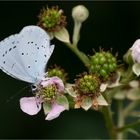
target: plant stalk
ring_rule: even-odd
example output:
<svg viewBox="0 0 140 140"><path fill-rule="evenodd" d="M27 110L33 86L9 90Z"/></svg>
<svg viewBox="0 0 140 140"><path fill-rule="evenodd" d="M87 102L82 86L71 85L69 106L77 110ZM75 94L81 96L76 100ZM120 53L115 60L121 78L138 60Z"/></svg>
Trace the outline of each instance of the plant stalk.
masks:
<svg viewBox="0 0 140 140"><path fill-rule="evenodd" d="M140 100L137 100L132 102L124 109L123 113L125 117L127 117L131 111L135 108L140 104Z"/></svg>
<svg viewBox="0 0 140 140"><path fill-rule="evenodd" d="M123 127L125 124L125 120L123 112L123 101L122 100L118 100L118 122L117 126L119 127ZM124 138L124 133L122 132L118 132L117 135L117 139L119 140L123 140Z"/></svg>
<svg viewBox="0 0 140 140"><path fill-rule="evenodd" d="M83 52L79 51L79 49L77 48L78 47L72 44L68 43L66 44L71 51L75 53L75 56L76 54L78 58L83 62L86 67L89 67L90 64L89 59Z"/></svg>
<svg viewBox="0 0 140 140"><path fill-rule="evenodd" d="M117 135L116 131L117 133L116 128L113 122L112 114L110 108L111 107L105 106L102 108L102 113L103 113L106 125L106 126L108 130L109 135L111 139L116 139Z"/></svg>
<svg viewBox="0 0 140 140"><path fill-rule="evenodd" d="M135 128L139 126L140 126L140 120L138 120L134 122L124 126L125 127L121 127L116 130L121 132L126 130L130 128L133 129L131 128Z"/></svg>

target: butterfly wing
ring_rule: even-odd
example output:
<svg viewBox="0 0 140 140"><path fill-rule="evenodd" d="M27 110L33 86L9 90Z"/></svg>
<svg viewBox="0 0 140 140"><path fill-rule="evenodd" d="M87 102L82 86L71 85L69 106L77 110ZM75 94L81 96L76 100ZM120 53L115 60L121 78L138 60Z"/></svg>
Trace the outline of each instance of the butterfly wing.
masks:
<svg viewBox="0 0 140 140"><path fill-rule="evenodd" d="M48 35L44 30L37 26L27 26L23 28L19 34L13 35L7 38L0 42L0 68L5 72L11 76L18 79L31 83L35 83L35 82L44 78L45 70L46 65L54 49L54 45L50 45L50 40Z"/></svg>

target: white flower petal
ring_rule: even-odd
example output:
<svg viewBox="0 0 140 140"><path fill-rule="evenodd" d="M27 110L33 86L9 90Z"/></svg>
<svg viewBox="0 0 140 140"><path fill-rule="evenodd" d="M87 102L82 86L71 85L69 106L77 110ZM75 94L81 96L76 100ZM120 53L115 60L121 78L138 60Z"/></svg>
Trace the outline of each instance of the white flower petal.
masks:
<svg viewBox="0 0 140 140"><path fill-rule="evenodd" d="M57 87L59 92L63 92L64 90L64 85L62 80L56 76L52 77L48 79L41 82L41 84L43 87L47 87L49 85L55 84Z"/></svg>
<svg viewBox="0 0 140 140"><path fill-rule="evenodd" d="M60 113L64 111L65 109L65 107L61 105L59 105L55 103L52 105L52 107L51 111L50 111L45 119L46 120L52 120L58 117L59 117Z"/></svg>
<svg viewBox="0 0 140 140"><path fill-rule="evenodd" d="M100 92L104 92L106 89L108 85L107 83L102 83L100 87Z"/></svg>
<svg viewBox="0 0 140 140"><path fill-rule="evenodd" d="M134 42L133 46L129 49L132 51L132 56L134 60L138 63L140 63L140 39L138 39Z"/></svg>
<svg viewBox="0 0 140 140"><path fill-rule="evenodd" d="M140 64L136 63L132 66L132 69L135 75L136 74L138 76L140 76Z"/></svg>
<svg viewBox="0 0 140 140"><path fill-rule="evenodd" d="M41 105L36 97L24 97L20 99L20 107L22 111L30 115L34 115L38 113L41 109Z"/></svg>
<svg viewBox="0 0 140 140"><path fill-rule="evenodd" d="M109 105L106 100L102 95L101 93L97 98L97 101L100 106L108 106Z"/></svg>

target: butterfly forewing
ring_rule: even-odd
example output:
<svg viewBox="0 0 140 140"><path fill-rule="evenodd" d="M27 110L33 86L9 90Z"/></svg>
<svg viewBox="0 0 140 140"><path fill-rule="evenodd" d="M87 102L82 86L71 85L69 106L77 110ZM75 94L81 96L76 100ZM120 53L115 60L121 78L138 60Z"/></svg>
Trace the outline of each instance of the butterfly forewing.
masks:
<svg viewBox="0 0 140 140"><path fill-rule="evenodd" d="M24 27L20 34L20 46L23 46L18 50L20 55L21 53L22 55L22 57L21 58L24 63L23 62L24 67L27 72L31 77L37 79L35 78L40 78L44 77L46 63L47 63L49 58L53 51L54 47L55 46L50 46L50 42L49 37L44 30L38 27L38 28L34 26L29 26L25 28Z"/></svg>
<svg viewBox="0 0 140 140"><path fill-rule="evenodd" d="M0 42L0 66L2 70L13 77L30 83L34 83L38 80L42 79L44 77L45 71L45 67L53 51L54 47L55 46L50 46L50 42L49 37L45 31L39 27L35 26L26 26L28 27L24 27L22 31L19 34L13 35L7 38Z"/></svg>
<svg viewBox="0 0 140 140"><path fill-rule="evenodd" d="M22 79L23 81L27 79L28 77L28 76L24 70L22 69L21 64L18 60L18 56L17 49L19 46L18 34L14 35L12 35L9 37L0 42L0 67L4 72L13 77L18 79Z"/></svg>

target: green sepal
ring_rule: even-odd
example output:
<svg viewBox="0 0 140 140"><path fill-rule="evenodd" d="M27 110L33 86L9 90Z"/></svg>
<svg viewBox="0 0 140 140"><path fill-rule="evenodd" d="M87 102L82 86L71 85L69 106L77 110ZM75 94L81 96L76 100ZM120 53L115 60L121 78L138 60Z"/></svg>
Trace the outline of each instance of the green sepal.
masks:
<svg viewBox="0 0 140 140"><path fill-rule="evenodd" d="M52 108L52 104L48 102L44 102L43 105L43 109L46 116L49 112L50 112Z"/></svg>
<svg viewBox="0 0 140 140"><path fill-rule="evenodd" d="M61 30L54 33L54 35L58 40L66 43L70 43L68 30L66 28L62 28Z"/></svg>
<svg viewBox="0 0 140 140"><path fill-rule="evenodd" d="M103 106L108 106L108 104L105 98L100 94L97 98L98 105Z"/></svg>
<svg viewBox="0 0 140 140"><path fill-rule="evenodd" d="M68 84L70 83L66 84L65 92L69 94L71 96L75 98L77 96L76 92L73 88L73 86L76 86L73 84Z"/></svg>
<svg viewBox="0 0 140 140"><path fill-rule="evenodd" d="M129 49L125 55L123 56L123 60L128 64L132 65L134 62L132 55L132 51Z"/></svg>
<svg viewBox="0 0 140 140"><path fill-rule="evenodd" d="M88 108L89 110L92 105L93 101L91 97L85 96L87 97L84 97L81 103L81 107L85 110L86 110L87 112Z"/></svg>
<svg viewBox="0 0 140 140"><path fill-rule="evenodd" d="M56 103L65 107L66 110L69 110L69 103L67 99L64 95L61 94L60 96L60 94L56 96Z"/></svg>

